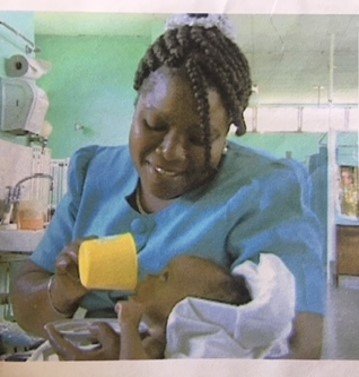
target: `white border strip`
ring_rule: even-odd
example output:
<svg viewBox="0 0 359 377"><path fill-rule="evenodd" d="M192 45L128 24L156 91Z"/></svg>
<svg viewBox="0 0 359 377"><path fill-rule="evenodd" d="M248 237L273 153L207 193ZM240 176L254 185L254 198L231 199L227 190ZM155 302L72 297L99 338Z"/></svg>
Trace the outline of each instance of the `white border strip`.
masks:
<svg viewBox="0 0 359 377"><path fill-rule="evenodd" d="M190 0L183 1L173 0L100 0L75 0L2 0L0 6L0 10L11 11L40 11L83 12L109 12L132 13L173 13L196 12L226 13L239 14L347 14L359 14L359 6L356 1L348 0L309 0L278 0L274 1L262 0Z"/></svg>

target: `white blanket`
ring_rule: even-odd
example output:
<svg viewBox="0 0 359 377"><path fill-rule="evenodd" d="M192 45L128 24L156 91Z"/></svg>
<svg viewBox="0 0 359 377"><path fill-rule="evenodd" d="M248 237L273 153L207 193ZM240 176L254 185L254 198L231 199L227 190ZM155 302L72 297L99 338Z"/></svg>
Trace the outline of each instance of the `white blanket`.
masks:
<svg viewBox="0 0 359 377"><path fill-rule="evenodd" d="M183 300L174 308L168 320L167 331L167 344L165 358L271 358L282 357L289 353L288 338L292 330L292 324L295 313L295 282L293 276L278 256L270 254L261 254L258 266L249 260L238 266L233 270L233 274L241 275L245 277L252 299L248 304L238 306L190 297Z"/></svg>

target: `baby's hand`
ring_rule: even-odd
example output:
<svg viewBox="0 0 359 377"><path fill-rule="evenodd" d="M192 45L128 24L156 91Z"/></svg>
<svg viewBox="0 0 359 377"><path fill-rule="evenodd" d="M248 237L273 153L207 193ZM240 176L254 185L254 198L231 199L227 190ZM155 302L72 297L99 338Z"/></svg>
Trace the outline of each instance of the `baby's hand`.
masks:
<svg viewBox="0 0 359 377"><path fill-rule="evenodd" d="M137 329L139 325L144 312L144 308L142 304L132 301L120 301L116 304L115 311L117 312L119 323L122 325L131 324L137 327Z"/></svg>

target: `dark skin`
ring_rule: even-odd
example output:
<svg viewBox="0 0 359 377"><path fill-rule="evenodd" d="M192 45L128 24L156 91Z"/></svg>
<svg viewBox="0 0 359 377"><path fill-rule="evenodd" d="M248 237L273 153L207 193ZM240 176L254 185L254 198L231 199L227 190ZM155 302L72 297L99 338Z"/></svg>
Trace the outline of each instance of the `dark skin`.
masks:
<svg viewBox="0 0 359 377"><path fill-rule="evenodd" d="M177 197L198 187L210 179L205 159L205 149L198 136L199 118L194 103L194 98L189 84L181 73L170 71L165 67L150 75L150 82L144 84L141 89L133 120L130 137L130 147L133 159L140 177L140 197L142 206L146 211L155 213L169 206ZM79 283L76 252L71 245L59 257L57 262L54 283L51 293L53 303L57 309L66 314L62 316L52 310L50 306L46 287L51 274L28 260L18 278L11 295L17 322L26 330L37 335L46 336L43 326L48 322L73 315L87 290ZM298 313L295 325L295 333L292 340L294 358L319 358L321 354L323 317L312 313ZM216 90L209 90L209 97L211 128L211 165L214 169L219 166L229 126L229 117Z"/></svg>
<svg viewBox="0 0 359 377"><path fill-rule="evenodd" d="M229 299L227 291L220 294L216 289L222 282L227 280L227 272L220 268L215 264L205 259L188 256L180 256L171 262L167 268L159 275L149 275L138 285L135 293L128 302L120 302L115 306L121 330L120 341L120 353L116 355L121 359L157 359L164 358L164 353L166 342L166 329L168 317L177 303L186 297L191 296L216 299L220 297ZM64 338L51 324L45 326L52 346L61 359L72 360L76 358L80 360L97 358L99 354L101 355L106 351L110 352L104 334L99 334L98 345L94 350L83 349L76 347ZM149 326L148 334L141 334L138 330L141 319ZM108 333L111 338L111 344L115 343L115 337ZM112 352L107 355L111 357L116 354Z"/></svg>
<svg viewBox="0 0 359 377"><path fill-rule="evenodd" d="M50 323L44 326L47 333L47 337L50 341L57 353L60 360L74 361L89 360L117 360L120 353L120 337L116 334L112 328L105 323L98 322L93 324L89 329L92 336L97 344L94 348L88 349L82 349L76 346L72 343L64 338L55 330L54 325Z"/></svg>
<svg viewBox="0 0 359 377"><path fill-rule="evenodd" d="M313 313L298 313L295 321L293 334L290 341L291 347L291 353L290 358L297 359L320 359L322 351L323 327L323 316Z"/></svg>
<svg viewBox="0 0 359 377"><path fill-rule="evenodd" d="M141 202L143 207L150 212L157 212L171 204L172 200L200 185L209 178L205 159L204 146L198 134L199 117L193 104L194 100L189 84L181 75L174 75L166 69L161 69L153 77L152 90L144 84L143 94L140 94L133 120L130 137L130 149L141 180L140 186ZM43 328L44 324L62 318L50 308L46 287L51 274L28 260L20 273L12 294L15 315L18 322L25 330L40 336L46 335ZM81 285L78 277L77 250L72 245L60 254L57 264L52 292L53 305L61 312L67 314L62 317L69 317L75 312L81 300L87 292ZM212 123L212 154L211 163L214 168L220 163L229 125L228 117L219 95L215 91L210 91L209 98ZM178 106L181 101L185 102Z"/></svg>
<svg viewBox="0 0 359 377"><path fill-rule="evenodd" d="M176 303L188 296L195 296L204 297L209 295L208 286L219 285L223 277L223 272L210 262L206 260L183 256L173 261L165 271L159 276L148 276L137 288L136 293L129 302L120 302L116 305L116 309L121 329L121 337L116 334L104 323L94 324L97 334L93 333L94 338L98 344L96 348L90 350L75 346L59 333L55 329L50 323L46 328L52 346L61 359L68 360L93 360L99 357L127 359L156 359L164 357L166 324L169 315ZM311 358L315 350L308 347L321 340L313 338L312 331L307 333L306 337L293 337L292 354L288 357L299 358ZM146 335L139 333L138 328L142 319L150 326L150 332ZM296 331L304 324L297 321ZM120 345L119 353L116 338ZM305 327L298 330L304 331Z"/></svg>
<svg viewBox="0 0 359 377"><path fill-rule="evenodd" d="M46 329L52 345L61 358L65 360L93 360L106 359L110 360L121 359L140 359L163 358L164 343L150 337L145 341L139 337L138 331L139 315L131 319L122 319L122 323L125 337L132 340L131 344L126 341L122 343L120 337L110 329L108 325L104 323L95 325L92 333L99 346L96 350L84 350L74 346L57 332L52 325L47 325ZM291 353L287 358L296 359L319 359L321 355L323 323L322 317L318 315L309 313L298 314L294 326L294 332L290 342L291 346ZM121 354L119 351L119 341L121 345Z"/></svg>
<svg viewBox="0 0 359 377"><path fill-rule="evenodd" d="M89 360L115 360L119 359L124 360L139 359L160 359L164 358L165 342L165 335L160 327L157 333L154 331L144 334L140 334L138 330L140 322L144 312L144 308L141 304L133 302L123 302L116 305L116 311L118 315L118 319L121 324L121 335L116 334L108 324L99 322L92 325L90 329L91 334L96 346L90 349L86 349L78 347L69 341L58 332L52 324L47 324L45 328L47 332L49 341L60 360L74 361Z"/></svg>
<svg viewBox="0 0 359 377"><path fill-rule="evenodd" d="M163 67L151 74L148 80L143 84L134 115L130 136L130 147L133 160L140 177L140 183L141 203L144 209L150 212L157 212L171 204L172 200L198 187L212 177L205 160L205 149L200 128L200 119L197 112L191 88L181 71L172 71L167 68ZM219 166L224 148L229 127L229 118L221 99L217 92L213 90L209 90L210 117L211 121L211 167L215 169Z"/></svg>
<svg viewBox="0 0 359 377"><path fill-rule="evenodd" d="M40 268L31 261L27 261L18 275L16 285L12 288L11 296L14 312L17 322L28 332L37 336L46 337L46 333L44 329L44 324L50 322L72 316L77 309L80 301L89 291L81 285L78 272L78 255L79 243L73 243L62 251L57 260L56 265L55 278L52 285L51 292L52 304L56 309L65 314L60 314L54 310L49 304L49 297L47 289L49 278L53 275L48 272Z"/></svg>

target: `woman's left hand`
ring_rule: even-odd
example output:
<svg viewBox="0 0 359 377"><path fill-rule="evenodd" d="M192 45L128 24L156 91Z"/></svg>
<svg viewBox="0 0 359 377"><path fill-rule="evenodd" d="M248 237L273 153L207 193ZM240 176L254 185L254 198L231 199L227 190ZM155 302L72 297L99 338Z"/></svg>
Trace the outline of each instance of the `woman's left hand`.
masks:
<svg viewBox="0 0 359 377"><path fill-rule="evenodd" d="M90 331L93 338L98 344L93 347L95 348L85 349L80 347L65 339L55 328L51 323L44 326L47 333L51 345L61 360L68 360L72 361L77 360L118 360L120 353L120 336L109 326L105 323L98 322L93 324L90 328Z"/></svg>

